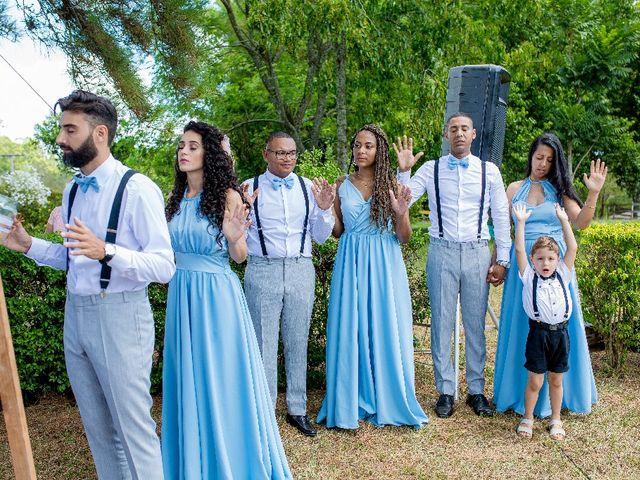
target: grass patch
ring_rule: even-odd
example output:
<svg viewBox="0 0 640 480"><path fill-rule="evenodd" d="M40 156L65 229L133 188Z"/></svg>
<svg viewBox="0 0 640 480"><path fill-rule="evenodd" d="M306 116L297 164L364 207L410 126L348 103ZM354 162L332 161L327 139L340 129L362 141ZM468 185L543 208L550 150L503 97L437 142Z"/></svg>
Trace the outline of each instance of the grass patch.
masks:
<svg viewBox="0 0 640 480"><path fill-rule="evenodd" d="M514 413L498 414L492 419L479 418L461 401L457 401L455 415L449 419L438 419L433 412L436 398L431 360L428 353L416 353L416 379L418 399L430 418L430 424L419 430L397 427L378 428L365 423L356 431L334 431L320 427L317 438L305 438L284 422L284 394L280 395L277 414L286 453L294 476L300 479L345 479L520 478L603 478L632 479L640 477L640 457L637 452L640 441L640 377L636 374L614 377L604 376L603 352L593 352L592 356L600 401L590 415L564 415L567 437L564 442L554 442L549 438L545 421L536 421L532 441L521 440L514 434L518 418ZM96 475L77 409L73 400L63 396L49 396L26 409L38 477L49 480L94 479ZM0 422L0 479L13 478L4 422ZM487 394L491 393L497 332L488 318ZM310 391L309 396L309 412L314 415L319 410L323 391ZM629 372L640 372L640 353L630 353L627 367ZM492 289L490 300L498 314L500 289ZM159 423L161 398L156 396L153 414ZM465 397L466 385L461 377L461 399Z"/></svg>

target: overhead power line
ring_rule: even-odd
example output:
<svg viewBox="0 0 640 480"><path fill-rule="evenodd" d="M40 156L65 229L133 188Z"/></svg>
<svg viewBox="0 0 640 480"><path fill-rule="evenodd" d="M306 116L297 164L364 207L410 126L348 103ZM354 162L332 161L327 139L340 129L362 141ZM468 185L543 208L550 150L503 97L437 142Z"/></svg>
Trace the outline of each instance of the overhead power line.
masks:
<svg viewBox="0 0 640 480"><path fill-rule="evenodd" d="M2 58L7 64L24 82L49 108L53 113L54 110L53 108L28 81L24 76L20 74L16 68L14 68L12 64L0 53L0 58Z"/></svg>

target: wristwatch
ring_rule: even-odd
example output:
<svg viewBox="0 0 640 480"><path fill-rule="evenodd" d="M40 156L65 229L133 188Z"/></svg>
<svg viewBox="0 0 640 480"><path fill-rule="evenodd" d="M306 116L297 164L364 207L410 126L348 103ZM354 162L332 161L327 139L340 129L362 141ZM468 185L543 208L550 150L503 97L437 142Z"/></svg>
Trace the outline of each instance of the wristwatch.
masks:
<svg viewBox="0 0 640 480"><path fill-rule="evenodd" d="M501 266L506 269L509 269L510 267L510 263L511 262L502 260L498 260L497 259L496 264Z"/></svg>
<svg viewBox="0 0 640 480"><path fill-rule="evenodd" d="M111 261L116 254L116 246L113 244L109 243L105 243L105 256L101 259L99 261L100 264L106 265Z"/></svg>

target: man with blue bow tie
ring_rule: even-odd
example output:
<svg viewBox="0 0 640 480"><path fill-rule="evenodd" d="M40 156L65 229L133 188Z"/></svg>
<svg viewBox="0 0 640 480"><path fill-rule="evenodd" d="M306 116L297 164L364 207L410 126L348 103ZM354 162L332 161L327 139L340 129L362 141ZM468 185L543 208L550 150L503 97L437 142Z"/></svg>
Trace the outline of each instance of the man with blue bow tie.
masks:
<svg viewBox="0 0 640 480"><path fill-rule="evenodd" d="M471 145L476 134L471 117L464 113L456 113L447 119L445 137L450 146L450 154L422 165L413 177L409 178L411 168L421 156L423 152L413 155L411 139L398 140L394 147L398 156L399 172L398 179L412 189L412 204L424 194L428 194L431 225L429 229L430 241L426 271L431 309L431 347L437 391L440 395L435 410L438 416L444 418L452 416L454 409L455 375L451 353L452 338L459 294L465 337L466 375L468 389L467 402L478 416L493 416L493 410L484 394L484 371L486 358L485 323L489 284L499 285L503 280L509 264L510 234L509 206L500 172L494 163L482 161L471 153ZM495 234L496 261L492 263L492 256L487 245L490 235L487 223L490 210Z"/></svg>
<svg viewBox="0 0 640 480"><path fill-rule="evenodd" d="M268 166L265 173L244 182L243 189L257 198L253 203L250 226L247 237L249 257L245 275L245 291L263 361L274 409L277 401L277 358L279 333L281 329L285 356L287 421L307 436L316 436L316 431L307 417L306 408L307 399L306 390L307 352L309 327L314 300L315 272L311 257L311 242L323 243L330 235L335 221L332 212L336 189L323 179L309 180L293 173L297 160L297 150L295 140L286 132L275 132L270 135L262 155Z"/></svg>
<svg viewBox="0 0 640 480"><path fill-rule="evenodd" d="M64 347L67 370L100 479L163 479L163 473L159 441L151 414L150 375L155 336L153 318L146 289L150 282L168 283L175 270L161 191L150 179L129 169L111 155L110 148L117 127L117 113L110 100L84 91L77 90L55 104L62 112L59 120L60 130L56 142L62 150L64 163L80 170L63 192L62 214L68 231L63 231L64 243L60 245L29 236L18 220L5 243L6 247L22 252L40 264L67 271L67 295L64 326Z"/></svg>

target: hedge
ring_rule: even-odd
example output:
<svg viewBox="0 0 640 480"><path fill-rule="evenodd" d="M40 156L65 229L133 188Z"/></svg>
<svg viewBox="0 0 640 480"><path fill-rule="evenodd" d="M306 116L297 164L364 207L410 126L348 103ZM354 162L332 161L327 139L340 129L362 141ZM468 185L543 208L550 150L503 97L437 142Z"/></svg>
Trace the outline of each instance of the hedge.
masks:
<svg viewBox="0 0 640 480"><path fill-rule="evenodd" d="M579 286L582 296L582 304L585 320L591 323L595 331L605 339L607 362L612 369L619 370L624 366L626 356L629 350L640 348L640 223L636 222L629 223L595 224L581 233L579 253L576 265Z"/></svg>
<svg viewBox="0 0 640 480"><path fill-rule="evenodd" d="M68 392L69 384L65 368L62 342L65 293L65 272L39 266L24 256L0 247L0 271L2 275L20 378L25 399L30 402L49 392ZM576 266L585 318L605 340L609 362L612 368L618 369L623 366L627 350L640 348L640 223L594 225L580 234L580 247ZM338 241L330 240L322 245L314 245L314 262L316 269L316 297L311 324L309 342L309 369L308 382L310 388L321 388L324 384L325 335L327 311L332 268ZM427 323L430 316L428 296L425 284L424 269L428 237L426 230L417 230L403 250L413 302L414 323ZM152 373L152 388L157 393L161 388L162 357L167 285L151 284L149 293L156 322L156 359ZM233 265L234 270L243 278L244 265ZM58 235L50 235L45 238L61 241Z"/></svg>
<svg viewBox="0 0 640 480"><path fill-rule="evenodd" d="M64 363L63 341L64 305L66 293L66 281L64 272L40 266L23 255L0 247L0 271L3 281L18 368L25 400L30 403L49 392L65 393L70 389ZM311 388L324 387L325 335L326 319L332 268L338 242L331 239L322 245L314 245L314 262L316 269L316 298L311 322L309 342L309 370L308 381ZM429 316L429 310L424 278L424 262L427 240L426 231L417 231L410 243L403 246L414 306L414 321L426 322ZM156 324L156 351L152 377L152 388L155 393L161 390L162 356L167 285L152 284L148 290ZM244 273L244 265L231 264L242 281ZM45 235L47 239L60 242L62 238L57 235ZM285 375L279 375L282 382Z"/></svg>

